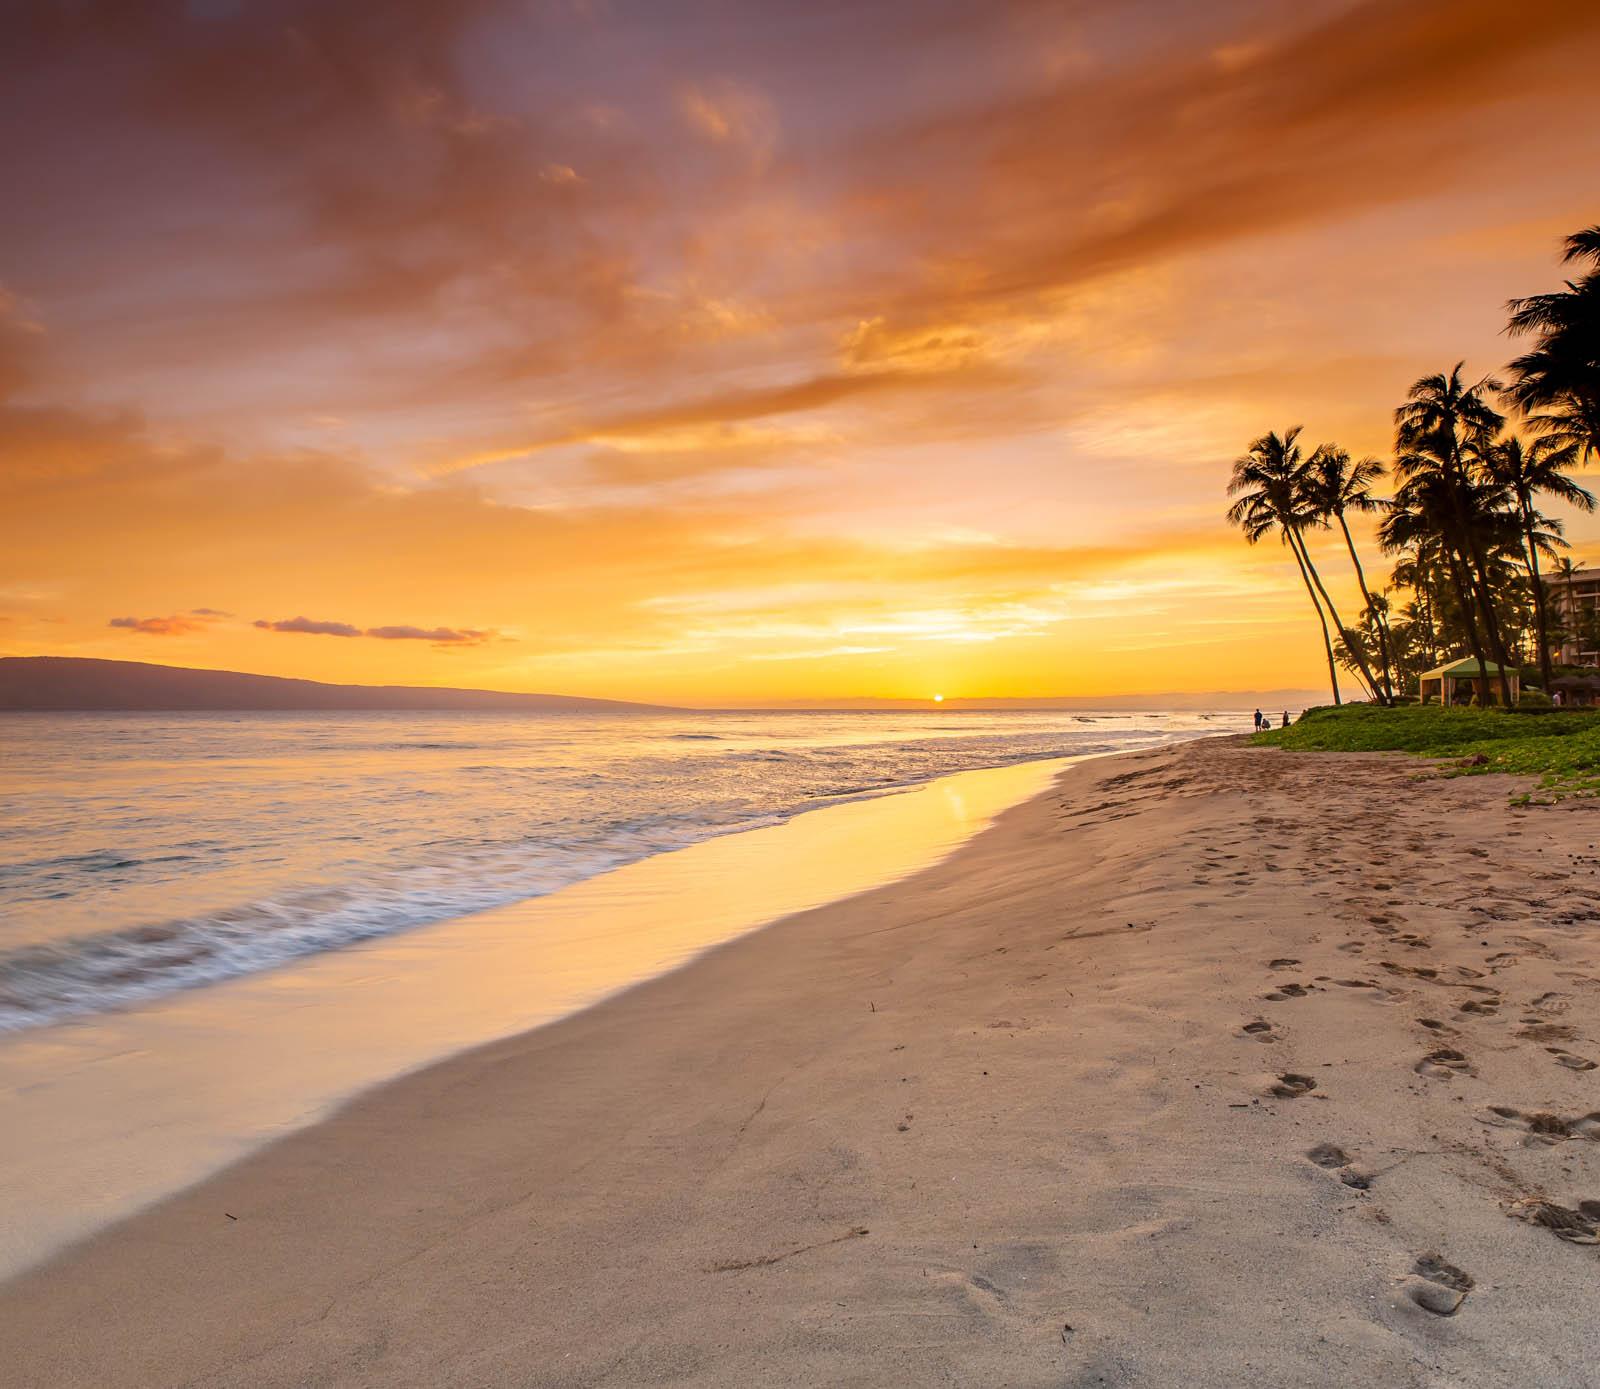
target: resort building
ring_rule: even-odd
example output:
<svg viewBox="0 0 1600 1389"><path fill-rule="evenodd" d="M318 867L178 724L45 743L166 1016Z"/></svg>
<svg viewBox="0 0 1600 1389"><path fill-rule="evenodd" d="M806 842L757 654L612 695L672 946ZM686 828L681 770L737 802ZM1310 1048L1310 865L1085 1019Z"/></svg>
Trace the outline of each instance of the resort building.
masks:
<svg viewBox="0 0 1600 1389"><path fill-rule="evenodd" d="M1576 568L1566 575L1558 574L1547 575L1546 580L1564 635L1558 658L1561 664L1600 667L1600 567Z"/></svg>

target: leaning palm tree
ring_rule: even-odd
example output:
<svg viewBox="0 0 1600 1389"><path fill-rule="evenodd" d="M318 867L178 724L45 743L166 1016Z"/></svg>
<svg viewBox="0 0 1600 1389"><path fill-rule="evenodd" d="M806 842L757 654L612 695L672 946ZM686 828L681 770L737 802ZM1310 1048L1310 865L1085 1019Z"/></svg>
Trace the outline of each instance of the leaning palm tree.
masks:
<svg viewBox="0 0 1600 1389"><path fill-rule="evenodd" d="M1383 612L1372 596L1347 520L1348 512L1371 513L1381 509L1382 503L1372 493L1373 484L1385 474L1384 465L1374 457L1353 460L1347 450L1328 443L1315 449L1305 469L1305 490L1315 513L1325 524L1336 521L1346 542L1368 618L1375 635L1382 676L1383 703L1393 704L1394 692L1391 652Z"/></svg>
<svg viewBox="0 0 1600 1389"><path fill-rule="evenodd" d="M1563 261L1587 267L1581 278L1566 281L1565 290L1512 300L1507 306L1510 313L1509 333L1535 335L1534 347L1511 364L1510 401L1529 415L1529 426L1541 433L1562 433L1577 447L1579 463L1600 455L1600 226L1591 227L1566 238Z"/></svg>
<svg viewBox="0 0 1600 1389"><path fill-rule="evenodd" d="M1505 420L1487 401L1487 394L1503 390L1501 383L1489 377L1469 387L1461 374L1465 363L1459 363L1449 372L1420 377L1409 390L1406 402L1395 411L1397 449L1396 474L1403 480L1419 474L1435 474L1441 483L1437 499L1446 502L1444 534L1460 558L1467 590L1480 615L1483 635L1498 666L1502 701L1508 707L1512 699L1506 667L1509 660L1495 609L1488 550L1484 537L1483 495L1474 483L1473 470L1491 446ZM1482 644L1476 643L1473 652L1484 670ZM1468 622L1469 634L1478 624Z"/></svg>
<svg viewBox="0 0 1600 1389"><path fill-rule="evenodd" d="M1327 620L1313 584L1309 559L1303 548L1301 533L1309 520L1302 480L1304 456L1297 442L1299 425L1280 436L1272 431L1252 442L1247 453L1236 459L1227 492L1236 499L1227 514L1230 522L1240 527L1248 543L1254 545L1276 530L1282 543L1291 550L1322 629L1334 705L1341 704L1335 654Z"/></svg>
<svg viewBox="0 0 1600 1389"><path fill-rule="evenodd" d="M1548 439L1540 439L1525 447L1520 439L1510 438L1490 448L1485 459L1487 474L1511 495L1519 524L1522 558L1528 572L1534 607L1537 652L1543 689L1549 692L1553 675L1549 649L1546 597L1539 567L1540 552L1551 556L1560 541L1560 525L1539 513L1535 503L1540 496L1550 497L1586 512L1593 512L1597 503L1593 494L1565 474L1571 455L1570 449L1550 445Z"/></svg>

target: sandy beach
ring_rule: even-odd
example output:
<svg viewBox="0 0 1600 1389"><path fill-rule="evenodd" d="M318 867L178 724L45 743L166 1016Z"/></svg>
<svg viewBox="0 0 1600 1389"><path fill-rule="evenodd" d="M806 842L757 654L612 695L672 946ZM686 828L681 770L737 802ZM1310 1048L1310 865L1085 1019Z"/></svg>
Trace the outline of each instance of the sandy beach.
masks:
<svg viewBox="0 0 1600 1389"><path fill-rule="evenodd" d="M1212 1385L1583 1386L1597 1383L1600 1190L1600 817L1591 803L1511 810L1509 779L1439 780L1415 758L1281 752L1225 738L1080 764L933 870L783 921L565 1021L488 1046L365 1095L335 1115L76 1248L0 1291L6 1383L19 1386Z"/></svg>

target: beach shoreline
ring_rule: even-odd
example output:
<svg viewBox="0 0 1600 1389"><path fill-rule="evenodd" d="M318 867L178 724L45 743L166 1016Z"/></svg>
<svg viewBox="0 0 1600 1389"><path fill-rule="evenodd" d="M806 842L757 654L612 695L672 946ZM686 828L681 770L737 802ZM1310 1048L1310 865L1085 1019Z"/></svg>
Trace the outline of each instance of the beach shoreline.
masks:
<svg viewBox="0 0 1600 1389"><path fill-rule="evenodd" d="M1589 852L1597 822L1592 804L1511 810L1509 777L1440 782L1415 758L1281 752L1214 738L1078 764L930 869L743 935L593 1008L403 1077L0 1288L14 1384L850 1384L1590 1384L1600 1335L1590 1310L1600 1251L1554 1234L1549 1213L1600 1198L1600 1005L1600 904Z"/></svg>
<svg viewBox="0 0 1600 1389"><path fill-rule="evenodd" d="M956 772L885 795L834 802L769 826L719 836L639 860L550 893L302 958L286 965L107 1012L0 1035L0 1131L14 1136L0 1151L0 1281L323 1118L366 1091L481 1045L545 1026L691 961L707 949L786 916L909 876L943 859L1005 809L1037 793L1070 757Z"/></svg>

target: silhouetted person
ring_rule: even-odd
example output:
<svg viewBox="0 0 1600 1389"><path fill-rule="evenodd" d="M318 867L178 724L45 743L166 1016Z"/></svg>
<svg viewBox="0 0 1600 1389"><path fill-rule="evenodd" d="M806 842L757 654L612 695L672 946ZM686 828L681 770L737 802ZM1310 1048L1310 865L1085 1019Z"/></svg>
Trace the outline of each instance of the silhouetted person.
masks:
<svg viewBox="0 0 1600 1389"><path fill-rule="evenodd" d="M1282 719L1281 728L1288 728L1290 720L1287 711L1285 710L1282 715Z"/></svg>

